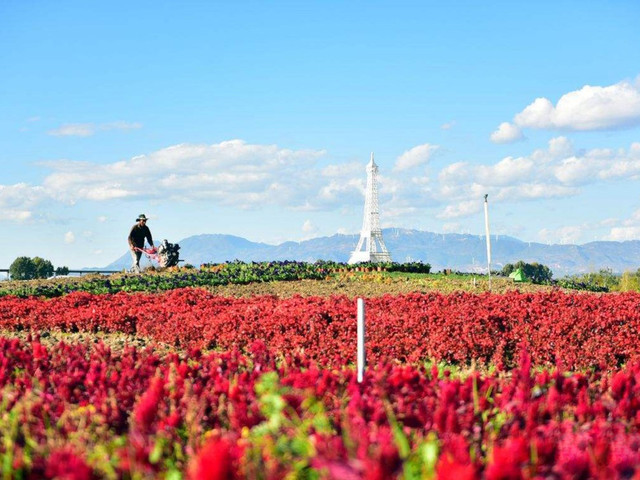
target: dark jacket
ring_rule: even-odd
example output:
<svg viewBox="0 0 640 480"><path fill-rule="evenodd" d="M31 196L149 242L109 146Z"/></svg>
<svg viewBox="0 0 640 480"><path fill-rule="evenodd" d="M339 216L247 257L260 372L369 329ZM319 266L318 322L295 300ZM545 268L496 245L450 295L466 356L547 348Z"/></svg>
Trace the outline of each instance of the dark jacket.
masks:
<svg viewBox="0 0 640 480"><path fill-rule="evenodd" d="M146 225L141 225L140 223L136 223L131 229L128 239L129 246L134 246L140 248L144 248L144 243L145 237L150 245L153 245L153 242L150 230Z"/></svg>

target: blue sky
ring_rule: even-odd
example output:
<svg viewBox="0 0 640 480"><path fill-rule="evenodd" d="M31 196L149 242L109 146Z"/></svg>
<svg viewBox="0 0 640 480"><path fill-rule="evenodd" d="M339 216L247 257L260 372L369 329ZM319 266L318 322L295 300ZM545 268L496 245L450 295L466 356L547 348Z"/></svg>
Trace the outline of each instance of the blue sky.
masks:
<svg viewBox="0 0 640 480"><path fill-rule="evenodd" d="M0 267L7 267L18 255L41 256L71 267L106 265L125 251L128 231L139 213L146 213L155 238L175 241L199 233L227 233L269 243L360 231L366 163L372 150L380 169L381 225L444 232L483 233L482 199L489 193L492 231L531 241L558 243L640 239L640 4L636 2L474 2L106 2L56 2L3 0L0 4Z"/></svg>

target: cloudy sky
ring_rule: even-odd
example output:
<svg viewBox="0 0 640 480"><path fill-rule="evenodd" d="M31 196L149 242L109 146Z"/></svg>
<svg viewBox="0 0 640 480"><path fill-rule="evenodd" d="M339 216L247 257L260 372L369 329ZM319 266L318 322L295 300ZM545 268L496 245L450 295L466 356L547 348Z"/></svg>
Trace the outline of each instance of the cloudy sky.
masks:
<svg viewBox="0 0 640 480"><path fill-rule="evenodd" d="M631 1L506 2L256 2L95 2L2 0L0 12L0 268L7 268L18 255L42 256L61 266L104 266L126 251L126 236L138 214L146 213L154 238L175 241L200 233L225 233L269 243L360 231L366 164L372 151L380 168L381 225L441 232L483 233L483 195L489 193L492 231L531 241L562 243L640 239L640 3Z"/></svg>

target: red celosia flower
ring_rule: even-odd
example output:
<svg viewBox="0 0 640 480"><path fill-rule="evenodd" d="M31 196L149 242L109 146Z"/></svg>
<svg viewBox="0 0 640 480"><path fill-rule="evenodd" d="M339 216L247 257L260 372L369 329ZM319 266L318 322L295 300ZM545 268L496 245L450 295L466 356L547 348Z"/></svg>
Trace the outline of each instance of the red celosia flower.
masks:
<svg viewBox="0 0 640 480"><path fill-rule="evenodd" d="M45 473L46 477L59 480L86 480L90 479L92 475L92 471L82 458L69 449L60 449L52 453L46 462Z"/></svg>
<svg viewBox="0 0 640 480"><path fill-rule="evenodd" d="M210 439L207 444L203 447L194 459L190 462L189 469L189 478L192 480L229 480L238 478L234 469L232 451L233 446L231 442L223 438Z"/></svg>
<svg viewBox="0 0 640 480"><path fill-rule="evenodd" d="M470 463L462 463L455 459L451 455L445 454L440 456L436 467L436 471L438 480L472 480L476 478L475 469Z"/></svg>
<svg viewBox="0 0 640 480"><path fill-rule="evenodd" d="M519 480L523 478L522 467L521 463L523 459L523 442L517 441L508 441L504 447L494 447L491 461L487 467L485 474L487 480Z"/></svg>
<svg viewBox="0 0 640 480"><path fill-rule="evenodd" d="M578 438L567 437L559 450L557 468L559 472L569 478L574 478L578 479L591 477L591 464L589 455L585 448L580 448L582 445Z"/></svg>
<svg viewBox="0 0 640 480"><path fill-rule="evenodd" d="M155 418L158 410L158 406L162 398L164 384L162 378L157 377L152 380L148 389L140 398L138 404L135 408L134 413L135 420L138 426L143 429L148 429Z"/></svg>
<svg viewBox="0 0 640 480"><path fill-rule="evenodd" d="M611 389L614 399L619 400L622 398L626 390L629 379L626 373L622 371L615 374L611 379Z"/></svg>

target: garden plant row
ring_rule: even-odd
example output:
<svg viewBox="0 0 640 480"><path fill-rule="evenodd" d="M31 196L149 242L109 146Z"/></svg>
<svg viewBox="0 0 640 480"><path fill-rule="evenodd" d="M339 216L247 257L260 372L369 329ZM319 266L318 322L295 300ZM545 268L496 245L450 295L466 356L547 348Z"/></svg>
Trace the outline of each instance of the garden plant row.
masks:
<svg viewBox="0 0 640 480"><path fill-rule="evenodd" d="M151 270L144 275L122 273L106 276L93 276L88 279L67 279L38 281L26 281L6 283L0 283L0 296L12 295L22 297L35 296L56 297L77 291L83 291L96 294L128 292L163 291L177 288L234 284L245 284L257 282L295 281L305 279L323 279L333 272L360 269L372 270L372 264L361 264L356 267L342 263L321 261L313 263L290 261L262 262L248 262L235 261L216 264L204 264L200 269L190 268L181 268L155 272ZM396 263L375 264L380 268L390 272L430 273L430 265L418 262Z"/></svg>
<svg viewBox="0 0 640 480"><path fill-rule="evenodd" d="M569 369L603 368L610 369L638 359L638 334L640 330L640 293L606 295L565 293L558 291L527 293L513 291L505 294L410 294L366 299L368 360L372 366L379 361L418 363L428 360L460 365L490 365L509 368L517 361L516 351L524 345L537 365L554 365L558 363ZM145 337L184 349L190 348L228 350L236 347L242 349L256 340L264 341L269 350L280 356L303 352L305 357L329 367L345 365L354 362L356 343L356 301L343 296L278 298L274 296L259 296L247 298L218 297L200 289L177 289L157 294L129 294L123 293L100 295L78 292L52 299L0 297L0 329L13 330L79 332L119 332Z"/></svg>
<svg viewBox="0 0 640 480"><path fill-rule="evenodd" d="M473 372L457 378L441 368L380 362L359 385L352 367L322 368L300 352L274 356L264 343L255 340L242 353L238 350L157 357L151 349L128 348L116 355L104 345L57 344L47 349L36 338L25 341L0 338L0 388L2 400L0 460L6 478L125 478L262 479L298 478L321 479L442 479L607 478L611 479L638 478L640 459L640 365L630 364L616 372L566 373L562 369L534 370L525 352L510 374Z"/></svg>

